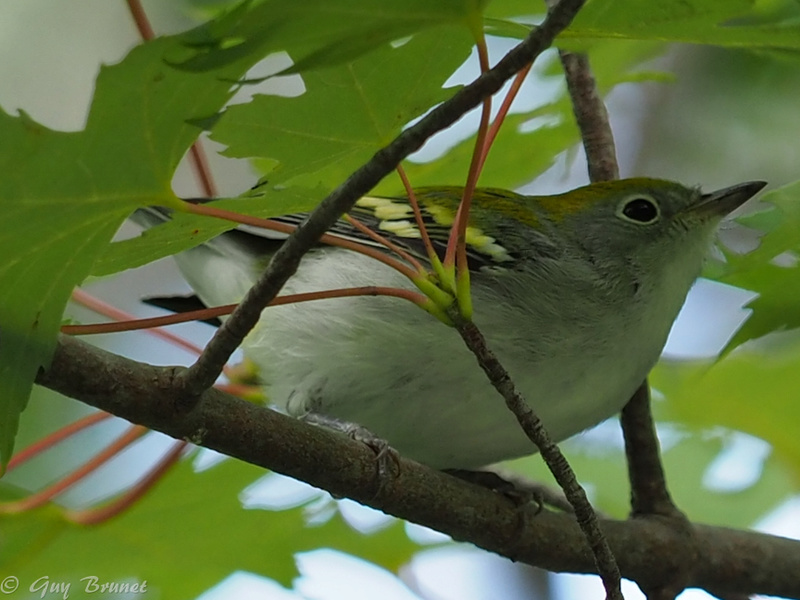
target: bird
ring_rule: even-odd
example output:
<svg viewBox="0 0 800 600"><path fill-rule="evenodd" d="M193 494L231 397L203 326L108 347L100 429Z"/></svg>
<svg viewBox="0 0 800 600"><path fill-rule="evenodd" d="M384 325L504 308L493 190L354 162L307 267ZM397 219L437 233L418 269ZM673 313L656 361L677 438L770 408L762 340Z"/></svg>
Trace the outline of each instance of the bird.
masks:
<svg viewBox="0 0 800 600"><path fill-rule="evenodd" d="M576 435L618 413L658 361L673 322L700 271L720 220L767 185L758 180L707 193L669 180L633 178L591 184L554 196L528 196L502 189L478 188L473 196L466 237L474 323L555 442ZM456 331L417 306L399 298L378 296L325 299L265 308L258 323L242 342L243 353L257 366L267 399L275 408L295 417L318 415L365 428L403 456L439 469L475 469L537 452ZM182 274L205 306L237 303L256 280L281 242L277 233L245 228L232 230L175 257ZM416 290L413 283L390 266L347 248L320 244L307 254L281 292L291 294L361 286L385 286ZM365 197L358 200L349 215L425 262L428 258L408 197ZM463 190L455 185L419 189L415 195L435 251L442 257ZM389 251L342 219L328 233ZM134 219L150 228L170 218L167 210L143 210ZM306 216L294 214L276 219L298 225Z"/></svg>

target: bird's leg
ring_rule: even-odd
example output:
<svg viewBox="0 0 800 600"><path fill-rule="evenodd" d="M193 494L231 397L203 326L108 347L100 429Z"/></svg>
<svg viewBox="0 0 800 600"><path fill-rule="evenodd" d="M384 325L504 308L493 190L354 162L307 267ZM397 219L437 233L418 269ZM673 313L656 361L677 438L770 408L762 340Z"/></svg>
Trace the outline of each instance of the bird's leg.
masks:
<svg viewBox="0 0 800 600"><path fill-rule="evenodd" d="M366 428L356 423L346 421L319 413L308 412L300 417L303 421L324 427L328 429L345 435L354 440L365 444L375 452L379 478L383 478L390 474L399 470L399 455L389 444L386 440L377 436Z"/></svg>

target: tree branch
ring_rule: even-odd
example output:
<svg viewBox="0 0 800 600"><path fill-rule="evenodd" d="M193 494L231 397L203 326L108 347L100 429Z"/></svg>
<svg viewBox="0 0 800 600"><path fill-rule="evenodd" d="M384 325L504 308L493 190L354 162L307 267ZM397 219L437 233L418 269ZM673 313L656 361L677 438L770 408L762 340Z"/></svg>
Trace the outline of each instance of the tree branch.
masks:
<svg viewBox="0 0 800 600"><path fill-rule="evenodd" d="M558 51L562 63L576 121L580 131L587 159L590 180L593 182L619 179L619 171L616 155L613 134L609 123L607 110L597 91L595 81L586 55L562 51Z"/></svg>
<svg viewBox="0 0 800 600"><path fill-rule="evenodd" d="M631 488L632 514L636 516L655 514L680 519L686 519L674 504L669 494L660 457L659 444L651 414L649 388L646 380L629 401L621 415L621 422L625 438ZM616 179L619 175L613 136L605 106L597 91L587 55L559 51L573 105L573 109L581 134L587 158L590 180L597 181Z"/></svg>
<svg viewBox="0 0 800 600"><path fill-rule="evenodd" d="M675 597L687 587L687 581L698 557L696 547L690 541L694 531L686 515L676 507L669 493L661 459L659 442L651 412L649 386L646 379L624 407L619 419L623 430L631 494L631 516L635 518L658 518L670 523L675 533L683 535L686 540L685 549L672 574L672 579L655 589L642 586L643 590L651 600L662 598L669 600Z"/></svg>
<svg viewBox="0 0 800 600"><path fill-rule="evenodd" d="M571 515L544 511L537 516L531 506L519 507L505 497L400 457L397 477L378 481L374 452L362 444L215 390L207 390L187 413L183 411L172 387L177 368L151 366L122 358L62 334L49 370L40 372L37 383L121 417L179 439L185 439L251 463L279 472L410 521L420 523L504 556L553 571L596 573L594 562L582 534ZM721 593L758 593L800 599L800 582L795 568L800 562L800 542L767 535L694 524L690 540L674 531L668 520L654 519L602 520L602 528L625 576L648 588L670 580L681 556L690 550L696 557L687 585Z"/></svg>
<svg viewBox="0 0 800 600"><path fill-rule="evenodd" d="M464 319L454 310L449 314L467 347L475 354L479 364L492 384L504 399L509 409L515 416L526 435L535 444L573 509L575 518L591 549L608 598L622 599L620 572L608 542L604 536L595 513L573 470L555 442L553 442L540 419L519 393L505 368L487 346L483 336L475 324Z"/></svg>
<svg viewBox="0 0 800 600"><path fill-rule="evenodd" d="M669 494L661 461L659 444L650 408L649 386L646 379L625 406L620 417L624 436L631 492L632 517L662 516L669 520L677 533L682 533L688 540L693 532L688 519L674 504ZM620 177L614 141L606 108L597 91L587 55L560 51L560 56L573 106L573 110L583 141L591 182L610 180ZM692 552L692 544L686 543L686 550L675 557L680 557L670 579L660 582L655 586L640 584L650 600L668 599L673 598L687 587L687 581L697 557Z"/></svg>
<svg viewBox="0 0 800 600"><path fill-rule="evenodd" d="M407 156L419 148L433 134L450 126L486 97L497 92L506 81L550 46L555 38L571 22L586 0L561 0L549 13L542 25L534 29L528 37L513 49L495 66L432 111L412 127L407 129L388 145L376 153L371 160L356 171L324 200L284 243L276 253L267 268L230 317L219 329L195 364L179 375L175 383L189 405L193 397L212 386L230 356L259 319L261 311L277 294L288 279L296 270L302 257L335 222L341 215L352 207L356 200L368 192Z"/></svg>
<svg viewBox="0 0 800 600"><path fill-rule="evenodd" d="M650 408L649 386L645 381L638 389L623 409L621 417L631 490L631 516L656 515L685 518L673 502L667 488L663 467L660 458L660 448Z"/></svg>

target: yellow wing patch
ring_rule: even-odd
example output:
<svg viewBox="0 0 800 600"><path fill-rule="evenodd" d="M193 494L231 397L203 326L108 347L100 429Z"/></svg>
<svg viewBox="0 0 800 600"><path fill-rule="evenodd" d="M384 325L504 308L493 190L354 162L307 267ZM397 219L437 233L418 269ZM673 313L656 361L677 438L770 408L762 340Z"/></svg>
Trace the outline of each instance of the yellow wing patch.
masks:
<svg viewBox="0 0 800 600"><path fill-rule="evenodd" d="M369 209L377 219L386 220L403 219L413 214L412 208L409 204L395 202L387 198L370 197L366 196L360 199L356 202L356 206Z"/></svg>
<svg viewBox="0 0 800 600"><path fill-rule="evenodd" d="M466 243L478 252L489 256L496 261L500 262L513 260L504 247L496 242L496 238L488 235L484 234L482 230L476 227L468 226L466 230Z"/></svg>
<svg viewBox="0 0 800 600"><path fill-rule="evenodd" d="M401 220L382 220L379 225L380 230L389 232L400 237L411 238L420 238L421 234L415 223L406 219Z"/></svg>
<svg viewBox="0 0 800 600"><path fill-rule="evenodd" d="M406 201L366 196L356 201L356 206L368 210L379 220L378 229L402 238L420 238L421 234L413 217L413 209ZM500 262L513 260L506 249L497 242L496 238L485 234L482 229L474 226L468 226L466 232L466 242L474 251L489 257L495 261ZM423 204L421 210L438 225L445 227L451 226L454 221L454 213L451 208L422 200Z"/></svg>

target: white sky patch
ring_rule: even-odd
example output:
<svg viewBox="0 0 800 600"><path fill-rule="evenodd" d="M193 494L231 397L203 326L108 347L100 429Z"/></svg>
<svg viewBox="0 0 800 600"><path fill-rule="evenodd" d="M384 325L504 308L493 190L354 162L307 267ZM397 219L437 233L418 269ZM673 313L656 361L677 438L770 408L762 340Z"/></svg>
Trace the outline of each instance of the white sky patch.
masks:
<svg viewBox="0 0 800 600"><path fill-rule="evenodd" d="M704 474L702 484L707 488L716 492L731 493L742 491L756 484L762 475L764 463L771 453L771 446L766 442L755 437L739 432L731 432L725 439L725 446L719 454L709 465Z"/></svg>
<svg viewBox="0 0 800 600"><path fill-rule="evenodd" d="M285 510L298 507L306 504L326 493L306 483L275 473L268 473L245 488L240 495L240 500L245 509L262 509L276 511Z"/></svg>
<svg viewBox="0 0 800 600"><path fill-rule="evenodd" d="M421 600L398 577L386 570L363 560L331 549L321 549L308 552L296 554L296 562L301 575L294 582L295 589L304 598L311 600L374 600L378 597L382 600Z"/></svg>
<svg viewBox="0 0 800 600"><path fill-rule="evenodd" d="M272 579L246 572L238 571L231 574L218 584L197 597L197 600L226 600L233 598L240 600L263 600L267 598L271 600L303 600L302 596L290 590L286 589Z"/></svg>
<svg viewBox="0 0 800 600"><path fill-rule="evenodd" d="M687 297L686 301L673 326L664 350L667 355L683 358L699 358L716 356L748 317L750 310L742 307L758 295L754 292L705 279L698 279Z"/></svg>

